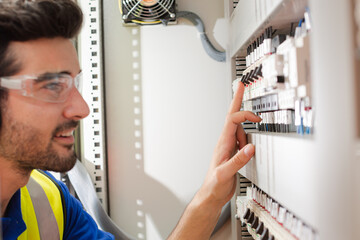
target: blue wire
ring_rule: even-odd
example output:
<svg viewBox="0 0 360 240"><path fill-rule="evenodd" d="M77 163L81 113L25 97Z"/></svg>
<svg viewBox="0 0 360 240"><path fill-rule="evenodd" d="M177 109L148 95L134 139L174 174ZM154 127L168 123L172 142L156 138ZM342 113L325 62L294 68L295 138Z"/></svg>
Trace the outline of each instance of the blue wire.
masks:
<svg viewBox="0 0 360 240"><path fill-rule="evenodd" d="M299 22L298 27L301 27L302 24L305 19L303 17Z"/></svg>

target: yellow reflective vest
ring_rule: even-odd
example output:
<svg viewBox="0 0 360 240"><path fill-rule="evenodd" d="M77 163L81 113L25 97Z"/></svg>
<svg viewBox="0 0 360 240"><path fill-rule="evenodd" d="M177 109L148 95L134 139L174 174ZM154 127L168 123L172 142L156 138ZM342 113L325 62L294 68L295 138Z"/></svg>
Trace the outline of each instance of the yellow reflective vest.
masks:
<svg viewBox="0 0 360 240"><path fill-rule="evenodd" d="M22 216L27 228L18 238L20 240L36 240L40 239L51 240L62 240L63 238L64 227L66 219L66 212L63 194L58 184L41 170L33 170L31 176L27 185L21 189L21 208Z"/></svg>

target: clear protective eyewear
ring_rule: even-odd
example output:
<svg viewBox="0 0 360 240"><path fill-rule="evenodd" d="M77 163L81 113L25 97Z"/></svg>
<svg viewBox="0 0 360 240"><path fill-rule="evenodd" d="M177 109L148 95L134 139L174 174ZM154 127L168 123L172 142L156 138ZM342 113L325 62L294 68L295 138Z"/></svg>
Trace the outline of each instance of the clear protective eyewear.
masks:
<svg viewBox="0 0 360 240"><path fill-rule="evenodd" d="M69 95L74 85L78 90L81 94L82 82L82 71L74 78L70 75L66 73L47 73L36 76L32 75L26 75L6 77L0 77L0 87L2 88L14 90L18 92L23 96L31 97L37 99L48 102L54 103L58 103L65 102Z"/></svg>

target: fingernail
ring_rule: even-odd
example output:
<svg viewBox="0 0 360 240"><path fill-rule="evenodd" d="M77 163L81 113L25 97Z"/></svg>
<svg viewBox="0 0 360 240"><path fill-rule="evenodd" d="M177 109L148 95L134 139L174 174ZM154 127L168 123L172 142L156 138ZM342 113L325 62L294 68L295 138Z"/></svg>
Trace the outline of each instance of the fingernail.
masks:
<svg viewBox="0 0 360 240"><path fill-rule="evenodd" d="M254 145L250 144L247 144L244 148L244 152L246 156L251 157L254 153L254 149L255 149Z"/></svg>

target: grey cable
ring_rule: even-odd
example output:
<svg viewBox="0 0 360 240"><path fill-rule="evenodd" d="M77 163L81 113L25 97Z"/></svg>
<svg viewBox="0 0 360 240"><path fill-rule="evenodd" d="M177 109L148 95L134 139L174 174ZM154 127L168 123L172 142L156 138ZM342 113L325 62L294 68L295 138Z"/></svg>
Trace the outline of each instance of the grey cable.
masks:
<svg viewBox="0 0 360 240"><path fill-rule="evenodd" d="M95 192L91 178L86 169L78 159L74 167L74 168L67 173L69 180L82 204L85 209L93 218L101 229L114 235L116 240L133 240L134 238L130 237L125 231L118 227L107 214L102 207L100 201L99 201ZM224 224L231 215L230 205L230 201L222 207L222 211L218 221L212 233L213 236Z"/></svg>
<svg viewBox="0 0 360 240"><path fill-rule="evenodd" d="M98 225L100 229L101 229L114 235L115 239L120 240L132 240L134 239L127 234L114 223L104 210L101 205L101 204L96 195L92 181L86 169L78 159L73 169L67 173L71 183L84 208L94 219Z"/></svg>
<svg viewBox="0 0 360 240"><path fill-rule="evenodd" d="M208 38L206 34L204 25L202 21L198 15L192 12L185 11L181 11L176 13L177 18L184 18L192 22L198 30L201 35L200 35L202 43L203 46L208 55L215 60L221 62L225 62L226 60L226 52L222 52L216 49L215 48L212 44Z"/></svg>

